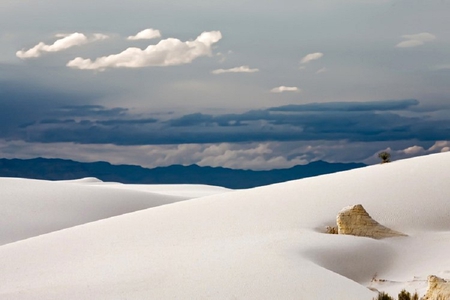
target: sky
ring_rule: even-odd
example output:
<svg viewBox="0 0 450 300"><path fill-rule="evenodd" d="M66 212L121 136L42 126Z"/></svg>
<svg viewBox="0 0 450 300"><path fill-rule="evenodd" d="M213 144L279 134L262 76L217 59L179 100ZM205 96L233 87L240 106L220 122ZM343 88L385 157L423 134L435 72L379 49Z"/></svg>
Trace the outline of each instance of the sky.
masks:
<svg viewBox="0 0 450 300"><path fill-rule="evenodd" d="M450 6L450 0L330 0L154 1L127 0L121 1L1 0L0 5L0 157L9 158L51 157L88 161L106 161L116 164L136 164L148 167L165 166L173 164L212 166L257 170L289 167L314 161L377 163L379 151L390 151L393 160L450 150Z"/></svg>

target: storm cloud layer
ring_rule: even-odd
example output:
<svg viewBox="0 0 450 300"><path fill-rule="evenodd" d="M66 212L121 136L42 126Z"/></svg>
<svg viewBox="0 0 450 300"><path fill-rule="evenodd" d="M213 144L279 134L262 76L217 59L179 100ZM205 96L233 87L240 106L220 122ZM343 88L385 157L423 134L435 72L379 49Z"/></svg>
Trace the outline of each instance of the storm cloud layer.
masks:
<svg viewBox="0 0 450 300"><path fill-rule="evenodd" d="M349 140L355 142L370 142L404 140L434 141L447 139L450 131L450 120L430 117L434 110L448 110L448 106L431 109L425 107L421 108L419 101L414 99L368 102L339 102L281 106L230 114L215 114L195 113L178 116L163 117L137 115L122 107L107 108L99 105L63 106L49 110L29 112L29 117L18 120L14 129L9 121L5 124L0 137L6 139L14 137L29 142L53 143L60 142L69 142L87 144L144 145L159 144L228 143L283 141ZM12 105L7 110L19 110ZM12 112L4 111L5 116Z"/></svg>

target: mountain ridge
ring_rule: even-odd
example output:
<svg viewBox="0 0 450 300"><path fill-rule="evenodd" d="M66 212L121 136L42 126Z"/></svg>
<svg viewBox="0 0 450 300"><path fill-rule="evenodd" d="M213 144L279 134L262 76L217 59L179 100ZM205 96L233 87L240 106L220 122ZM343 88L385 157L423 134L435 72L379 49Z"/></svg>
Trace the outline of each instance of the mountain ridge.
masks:
<svg viewBox="0 0 450 300"><path fill-rule="evenodd" d="M222 167L200 166L195 164L186 166L180 165L172 165L163 167L147 168L136 165L115 165L105 161L89 162L80 162L66 159L37 157L30 159L12 159L0 158L0 177L17 177L50 180L68 180L89 177L95 177L104 181L111 181L132 184L204 184L220 186L236 189L249 188L276 183L348 170L367 166L362 163L330 163L323 161L317 161L304 165L299 165L289 168L257 171L253 170L231 169Z"/></svg>

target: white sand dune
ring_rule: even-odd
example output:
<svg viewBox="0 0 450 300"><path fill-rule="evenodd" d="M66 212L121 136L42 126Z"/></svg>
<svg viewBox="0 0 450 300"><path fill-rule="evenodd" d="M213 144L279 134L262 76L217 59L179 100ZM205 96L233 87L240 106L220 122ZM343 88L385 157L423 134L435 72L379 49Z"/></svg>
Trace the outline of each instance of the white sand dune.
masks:
<svg viewBox="0 0 450 300"><path fill-rule="evenodd" d="M163 188L144 189L138 186L128 185L123 185L116 183L105 183L95 178L87 178L70 181L48 181L12 178L0 178L0 245L74 226L148 208L180 201L210 194L225 192L225 188L207 186L203 187L203 193L197 192L201 187L181 188L174 186L166 187L166 192L162 192ZM175 191L170 193L171 188Z"/></svg>
<svg viewBox="0 0 450 300"><path fill-rule="evenodd" d="M198 184L128 184L124 184L113 182L104 182L96 178L90 177L76 180L62 181L58 182L77 183L84 183L89 185L98 186L103 186L107 185L108 187L122 189L143 191L155 193L163 195L178 196L182 197L195 198L207 196L225 192L232 191L230 189L222 187Z"/></svg>
<svg viewBox="0 0 450 300"><path fill-rule="evenodd" d="M424 293L426 286L425 278L430 273L450 279L450 153L443 153L338 173L246 190L224 193L152 208L86 224L6 245L0 246L0 299L337 299L354 300L371 299L377 295L368 286L394 293L403 288ZM361 203L375 220L391 228L405 233L410 236L377 240L360 237L323 234L325 226L334 224L336 215L344 206ZM44 185L35 188L45 190L49 187Z"/></svg>

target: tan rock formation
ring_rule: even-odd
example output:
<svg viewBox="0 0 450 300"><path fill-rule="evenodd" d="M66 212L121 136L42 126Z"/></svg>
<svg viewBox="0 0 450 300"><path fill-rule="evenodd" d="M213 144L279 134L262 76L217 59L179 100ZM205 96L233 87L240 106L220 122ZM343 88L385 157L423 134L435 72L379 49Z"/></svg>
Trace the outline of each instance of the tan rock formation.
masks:
<svg viewBox="0 0 450 300"><path fill-rule="evenodd" d="M421 300L450 300L450 282L436 276L432 275L431 275L429 276L428 277L428 288L426 293L424 297L421 298Z"/></svg>
<svg viewBox="0 0 450 300"><path fill-rule="evenodd" d="M377 239L400 236L406 236L405 234L395 231L384 226L373 220L363 207L362 205L358 204L352 206L346 207L340 211L337 217L338 234L342 234L360 236L369 237Z"/></svg>

